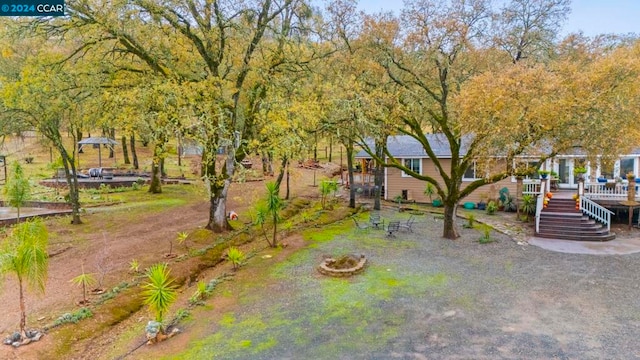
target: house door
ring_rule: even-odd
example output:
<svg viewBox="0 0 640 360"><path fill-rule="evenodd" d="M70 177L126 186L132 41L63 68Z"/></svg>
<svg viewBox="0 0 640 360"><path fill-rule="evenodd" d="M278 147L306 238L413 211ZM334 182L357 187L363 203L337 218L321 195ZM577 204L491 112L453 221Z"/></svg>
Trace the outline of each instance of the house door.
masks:
<svg viewBox="0 0 640 360"><path fill-rule="evenodd" d="M575 159L558 159L558 186L561 188L577 188L577 179L573 172L574 168L579 166L583 167L586 166L586 159L582 158L577 158Z"/></svg>
<svg viewBox="0 0 640 360"><path fill-rule="evenodd" d="M571 179L571 172L569 159L558 159L558 186L561 188L570 188L571 184L570 185Z"/></svg>

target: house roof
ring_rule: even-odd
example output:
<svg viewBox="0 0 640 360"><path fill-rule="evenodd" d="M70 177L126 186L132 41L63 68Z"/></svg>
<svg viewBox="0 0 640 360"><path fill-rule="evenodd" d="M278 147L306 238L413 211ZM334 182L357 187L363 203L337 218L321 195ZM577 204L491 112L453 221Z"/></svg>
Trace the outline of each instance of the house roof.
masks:
<svg viewBox="0 0 640 360"><path fill-rule="evenodd" d="M398 136L392 136L387 139L387 148L391 155L397 158L421 158L428 157L422 145L414 138L408 135L400 135ZM451 158L451 150L449 144L445 135L441 133L425 135L435 155L439 158ZM371 158L363 149L356 154L355 158ZM466 142L463 138L463 143L460 150L461 155L466 154ZM373 151L374 147L373 140L367 140L367 144Z"/></svg>
<svg viewBox="0 0 640 360"><path fill-rule="evenodd" d="M104 137L89 137L78 142L79 145L94 144L118 145L118 142L112 139Z"/></svg>
<svg viewBox="0 0 640 360"><path fill-rule="evenodd" d="M422 145L414 138L408 135L388 136L387 143L387 148L391 155L396 158L426 158L428 157ZM426 137L431 147L437 158L451 158L451 151L446 136L440 132L435 134L426 134ZM586 156L585 150L579 147L574 147L558 155L561 156ZM465 156L470 137L466 135L463 139L460 151L460 156ZM360 150L354 157L367 159L372 157L366 151ZM621 155L622 157L627 156L635 156L640 155L640 147L632 149L628 154ZM367 139L366 143L372 150L376 150L372 139ZM528 155L524 154L521 156L525 157Z"/></svg>

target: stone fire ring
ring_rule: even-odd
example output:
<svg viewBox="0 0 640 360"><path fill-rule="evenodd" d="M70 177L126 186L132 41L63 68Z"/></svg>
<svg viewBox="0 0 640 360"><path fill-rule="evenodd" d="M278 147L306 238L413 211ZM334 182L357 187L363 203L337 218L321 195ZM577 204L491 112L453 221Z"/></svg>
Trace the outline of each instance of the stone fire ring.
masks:
<svg viewBox="0 0 640 360"><path fill-rule="evenodd" d="M337 260L332 258L327 258L319 265L318 270L321 274L334 277L347 277L361 273L364 269L367 261L366 256L362 254L357 265L351 268L343 269L334 269L328 266Z"/></svg>

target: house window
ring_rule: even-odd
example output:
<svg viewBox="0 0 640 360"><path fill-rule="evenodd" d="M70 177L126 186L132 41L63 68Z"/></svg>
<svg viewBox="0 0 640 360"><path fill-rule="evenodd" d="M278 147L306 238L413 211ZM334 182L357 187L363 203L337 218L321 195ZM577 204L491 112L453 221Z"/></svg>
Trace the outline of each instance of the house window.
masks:
<svg viewBox="0 0 640 360"><path fill-rule="evenodd" d="M420 174L421 176L421 159L404 159L403 163L405 167L416 173ZM411 175L406 174L403 170L402 175L402 177L410 177Z"/></svg>
<svg viewBox="0 0 640 360"><path fill-rule="evenodd" d="M463 176L463 180L474 180L478 179L477 176L477 166L476 162L473 162L467 169L464 174Z"/></svg>
<svg viewBox="0 0 640 360"><path fill-rule="evenodd" d="M600 165L600 178L610 179L614 179L614 169L615 165L614 162L601 160Z"/></svg>
<svg viewBox="0 0 640 360"><path fill-rule="evenodd" d="M529 180L534 179L539 179L540 177L538 173L538 169L542 166L540 161L533 161L521 160L523 161L514 162L514 169L524 177L524 178ZM515 181L515 177L513 177L511 181Z"/></svg>
<svg viewBox="0 0 640 360"><path fill-rule="evenodd" d="M630 173L634 173L635 174L634 168L635 158L624 158L620 160L620 176L625 179L626 174Z"/></svg>

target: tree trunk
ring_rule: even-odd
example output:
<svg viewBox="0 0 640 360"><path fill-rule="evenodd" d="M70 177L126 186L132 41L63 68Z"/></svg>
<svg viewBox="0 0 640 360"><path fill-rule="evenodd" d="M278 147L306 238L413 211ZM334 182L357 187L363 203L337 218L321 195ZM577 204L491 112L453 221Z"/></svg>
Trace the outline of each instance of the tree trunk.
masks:
<svg viewBox="0 0 640 360"><path fill-rule="evenodd" d="M21 312L20 319L20 332L23 337L26 337L26 331L25 333L26 323L26 310L25 306L24 295L23 293L24 291L21 277L18 277L19 288L19 292L20 312Z"/></svg>
<svg viewBox="0 0 640 360"><path fill-rule="evenodd" d="M123 135L121 140L122 144L123 154L124 160L124 164L131 164L130 159L128 153L128 149L127 144L126 137L127 136Z"/></svg>
<svg viewBox="0 0 640 360"><path fill-rule="evenodd" d="M314 133L314 140L313 157L314 163L317 162L317 146L318 144L317 133L318 132Z"/></svg>
<svg viewBox="0 0 640 360"><path fill-rule="evenodd" d="M153 159L151 169L152 176L151 178L150 187L148 191L150 193L162 193L161 182L161 172L159 164L160 161L156 159Z"/></svg>
<svg viewBox="0 0 640 360"><path fill-rule="evenodd" d="M210 159L206 165L203 163L203 169L208 179L209 184L210 200L209 220L206 228L215 232L224 232L232 229L227 220L226 201L228 192L235 169L235 150L232 146L228 146L226 150L226 159L220 175L216 177L215 155ZM216 151L215 148L209 151Z"/></svg>
<svg viewBox="0 0 640 360"><path fill-rule="evenodd" d="M81 129L77 129L76 132L76 137L75 141L77 145L78 149L78 153L83 153L83 151L81 150L81 146L83 146L77 143L82 140L83 136L82 131Z"/></svg>
<svg viewBox="0 0 640 360"><path fill-rule="evenodd" d="M276 180L275 185L278 190L278 194L279 192L280 186L284 177L286 168L287 166L288 160L287 156L284 156L281 163L281 167L280 167L278 176Z"/></svg>
<svg viewBox="0 0 640 360"><path fill-rule="evenodd" d="M134 169L139 169L139 164L136 152L135 141L135 133L132 132L130 138L130 144L132 157L133 165Z"/></svg>
<svg viewBox="0 0 640 360"><path fill-rule="evenodd" d="M152 174L150 186L148 192L153 193L162 193L161 185L161 181L162 173L161 175L162 157L161 159L162 153L162 149L160 144L156 143L154 150L154 155L152 161L152 166L151 170Z"/></svg>
<svg viewBox="0 0 640 360"><path fill-rule="evenodd" d="M329 140L329 147L328 162L331 163L332 161L332 141L333 139L330 135Z"/></svg>
<svg viewBox="0 0 640 360"><path fill-rule="evenodd" d="M63 145L60 142L57 146L60 153L63 161L63 165L65 169L65 175L69 189L69 201L72 207L72 224L82 224L80 217L79 188L77 176L72 175L77 173L74 161L69 155Z"/></svg>
<svg viewBox="0 0 640 360"><path fill-rule="evenodd" d="M271 247L275 248L277 245L277 212L274 212L273 217L273 238L272 242Z"/></svg>
<svg viewBox="0 0 640 360"><path fill-rule="evenodd" d="M116 129L112 128L107 132L109 136L108 137L112 139L115 139L115 130ZM110 159L114 158L114 146L109 146L109 157Z"/></svg>
<svg viewBox="0 0 640 360"><path fill-rule="evenodd" d="M167 174L165 166L165 159L163 156L160 160L160 173L162 178L168 177L167 176Z"/></svg>
<svg viewBox="0 0 640 360"><path fill-rule="evenodd" d="M268 158L266 152L263 152L261 157L262 163L263 176L267 176L268 174Z"/></svg>
<svg viewBox="0 0 640 360"><path fill-rule="evenodd" d="M444 218L443 237L445 238L454 240L459 236L456 230L455 225L455 220L457 204L456 202L448 199L444 203Z"/></svg>
<svg viewBox="0 0 640 360"><path fill-rule="evenodd" d="M290 199L290 172L289 163L287 163L286 178L286 194L285 199L288 200Z"/></svg>
<svg viewBox="0 0 640 360"><path fill-rule="evenodd" d="M177 148L178 162L178 166L181 167L182 165L183 146L182 139L182 137L179 133L177 139L178 143Z"/></svg>
<svg viewBox="0 0 640 360"><path fill-rule="evenodd" d="M228 231L232 229L227 219L226 203L226 199L231 181L225 179L223 188L215 188L215 186L211 186L210 208L209 215L209 221L205 228L211 230L214 232L219 233Z"/></svg>
<svg viewBox="0 0 640 360"><path fill-rule="evenodd" d="M382 188L384 177L384 168L382 163L376 162L374 178L374 210L381 210L381 196ZM376 150L376 154L380 159L384 159L384 150L386 146L387 138L385 135L381 142L380 141L375 144Z"/></svg>
<svg viewBox="0 0 640 360"><path fill-rule="evenodd" d="M351 208L356 208L356 193L354 185L353 161L353 141L349 140L346 145L345 143L347 160L348 174L349 182L350 186L349 206Z"/></svg>

